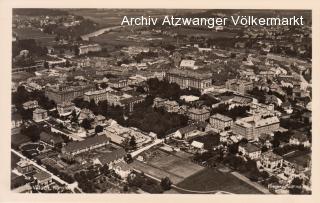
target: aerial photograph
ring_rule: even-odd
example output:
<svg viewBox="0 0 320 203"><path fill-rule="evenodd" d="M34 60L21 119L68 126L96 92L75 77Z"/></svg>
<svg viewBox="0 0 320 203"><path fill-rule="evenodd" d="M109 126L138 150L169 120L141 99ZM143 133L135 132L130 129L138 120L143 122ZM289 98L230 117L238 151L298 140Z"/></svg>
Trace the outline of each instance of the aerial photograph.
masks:
<svg viewBox="0 0 320 203"><path fill-rule="evenodd" d="M10 189L14 193L45 193L164 194L199 194L226 195L231 194L312 195L311 171L312 137L312 10L214 9L161 9L13 8L12 12L11 99L11 168L6 169L11 179ZM229 16L254 16L259 18L299 16L302 23L295 25L234 25ZM204 24L176 25L168 24L173 15L177 19L191 18ZM210 27L208 18L215 19L215 25ZM226 19L224 25L219 19Z"/></svg>

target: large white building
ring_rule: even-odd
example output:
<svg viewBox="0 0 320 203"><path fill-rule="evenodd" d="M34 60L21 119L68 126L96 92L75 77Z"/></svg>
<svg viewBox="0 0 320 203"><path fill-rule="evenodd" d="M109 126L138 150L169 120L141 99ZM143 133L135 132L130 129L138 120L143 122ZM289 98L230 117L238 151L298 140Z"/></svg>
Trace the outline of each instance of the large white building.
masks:
<svg viewBox="0 0 320 203"><path fill-rule="evenodd" d="M252 139L257 139L262 133L266 133L267 134L275 131L279 129L280 125L280 121L279 121L278 117L275 116L264 118L258 115L254 115L256 116L251 116L240 119L235 121L233 126L232 127L232 131L237 134L241 135L246 138L251 140Z"/></svg>

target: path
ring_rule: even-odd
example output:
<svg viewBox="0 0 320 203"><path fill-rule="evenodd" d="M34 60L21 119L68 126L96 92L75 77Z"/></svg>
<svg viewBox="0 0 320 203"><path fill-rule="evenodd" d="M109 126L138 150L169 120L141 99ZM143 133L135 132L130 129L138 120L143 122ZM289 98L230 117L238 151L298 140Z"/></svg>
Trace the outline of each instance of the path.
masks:
<svg viewBox="0 0 320 203"><path fill-rule="evenodd" d="M44 171L51 175L53 179L59 182L59 183L67 185L67 187L73 191L73 193L75 188L76 188L80 191L81 191L77 186L77 182L70 184L60 178L47 170L47 169L41 166L32 160L26 157L20 153L16 151L13 149L11 149L11 153L12 152L21 158L25 159L30 161L31 164L40 169L43 171Z"/></svg>
<svg viewBox="0 0 320 203"><path fill-rule="evenodd" d="M158 139L154 140L154 142L148 145L137 150L133 152L131 152L131 156L134 157L143 152L144 151L145 151L158 144L162 143L164 140L162 139Z"/></svg>

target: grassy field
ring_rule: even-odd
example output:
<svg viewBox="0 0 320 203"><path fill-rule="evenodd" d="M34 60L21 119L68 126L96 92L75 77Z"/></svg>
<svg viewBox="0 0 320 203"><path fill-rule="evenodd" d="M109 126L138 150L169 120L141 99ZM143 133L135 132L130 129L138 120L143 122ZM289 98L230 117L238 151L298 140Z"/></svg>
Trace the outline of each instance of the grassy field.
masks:
<svg viewBox="0 0 320 203"><path fill-rule="evenodd" d="M299 165L305 167L307 167L308 163L309 162L311 158L311 154L307 152L303 152L297 151L297 152L290 154L284 157L287 161L298 164Z"/></svg>
<svg viewBox="0 0 320 203"><path fill-rule="evenodd" d="M16 145L20 145L22 144L31 141L29 140L31 139L26 136L20 133L16 134L12 134L11 139L11 143Z"/></svg>
<svg viewBox="0 0 320 203"><path fill-rule="evenodd" d="M182 188L185 189L199 191L207 191L220 190L229 192L237 194L261 194L261 192L244 182L240 180L231 174L229 173L223 173L211 168L207 168L187 178L183 181L178 184L177 186Z"/></svg>
<svg viewBox="0 0 320 203"><path fill-rule="evenodd" d="M15 154L11 152L11 169L12 169L17 166L15 165L20 161L20 157Z"/></svg>
<svg viewBox="0 0 320 203"><path fill-rule="evenodd" d="M157 150L158 155L148 161L149 164L156 167L161 168L161 169L170 173L176 174L178 176L185 178L203 169L204 168L200 166L189 161L190 160L183 159L172 154L170 154L160 150Z"/></svg>
<svg viewBox="0 0 320 203"><path fill-rule="evenodd" d="M172 182L176 184L182 181L186 178L202 170L204 168L187 160L177 156L160 150L155 150L156 155L146 161L148 163L143 163L135 160L132 164L133 168L160 179L165 177L169 177Z"/></svg>

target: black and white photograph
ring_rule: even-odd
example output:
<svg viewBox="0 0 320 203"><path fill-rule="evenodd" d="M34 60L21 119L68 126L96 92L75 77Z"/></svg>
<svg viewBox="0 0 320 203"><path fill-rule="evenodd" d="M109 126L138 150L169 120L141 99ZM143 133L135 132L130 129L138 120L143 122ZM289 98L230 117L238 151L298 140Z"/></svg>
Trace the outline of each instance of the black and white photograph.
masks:
<svg viewBox="0 0 320 203"><path fill-rule="evenodd" d="M10 191L14 193L138 194L149 195L153 194L234 195L312 195L312 52L312 10L278 9L212 9L78 8L73 8L12 8L11 75L11 137L10 156L11 168L1 168L10 174Z"/></svg>

